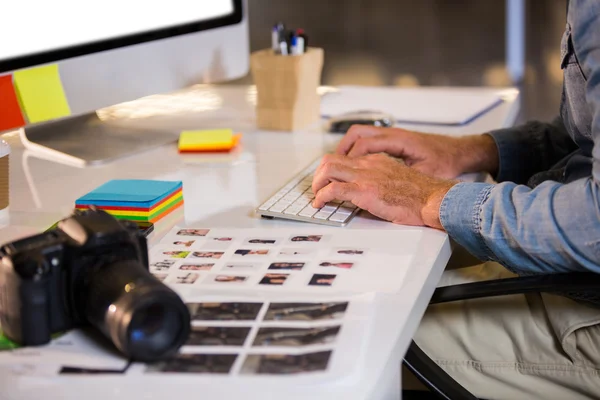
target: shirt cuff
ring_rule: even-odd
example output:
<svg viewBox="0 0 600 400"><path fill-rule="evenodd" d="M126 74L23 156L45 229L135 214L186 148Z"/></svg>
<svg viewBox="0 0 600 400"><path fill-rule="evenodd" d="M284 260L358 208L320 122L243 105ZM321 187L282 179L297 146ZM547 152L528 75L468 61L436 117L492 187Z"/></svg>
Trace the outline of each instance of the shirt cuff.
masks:
<svg viewBox="0 0 600 400"><path fill-rule="evenodd" d="M470 252L474 256L483 261L491 260L495 259L494 255L487 245L481 233L481 218L482 206L488 198L492 190L495 185L486 183L458 183L449 190L442 201L439 211L441 224L450 237Z"/></svg>
<svg viewBox="0 0 600 400"><path fill-rule="evenodd" d="M511 181L518 183L524 183L529 178L527 169L522 164L522 160L530 160L531 144L528 135L524 134L523 129L509 128L492 131L488 133L494 140L497 147L499 159L498 174L493 178L497 182Z"/></svg>

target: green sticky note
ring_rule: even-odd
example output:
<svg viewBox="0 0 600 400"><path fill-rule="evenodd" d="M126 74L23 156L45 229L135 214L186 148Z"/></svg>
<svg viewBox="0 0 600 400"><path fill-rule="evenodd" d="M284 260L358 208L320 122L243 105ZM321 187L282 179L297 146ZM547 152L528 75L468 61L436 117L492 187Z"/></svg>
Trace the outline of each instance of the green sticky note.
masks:
<svg viewBox="0 0 600 400"><path fill-rule="evenodd" d="M0 331L0 351L14 349L19 347L18 345L10 340L4 336L1 330Z"/></svg>
<svg viewBox="0 0 600 400"><path fill-rule="evenodd" d="M24 70L16 71L13 75L14 84L22 110L30 123L41 122L63 117L69 116L71 112L62 84L59 72L58 65L54 64Z"/></svg>

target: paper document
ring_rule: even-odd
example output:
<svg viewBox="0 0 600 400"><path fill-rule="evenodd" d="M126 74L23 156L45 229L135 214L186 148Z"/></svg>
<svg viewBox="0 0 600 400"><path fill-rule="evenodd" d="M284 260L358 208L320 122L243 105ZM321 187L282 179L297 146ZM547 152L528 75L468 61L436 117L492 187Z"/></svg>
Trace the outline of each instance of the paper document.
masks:
<svg viewBox="0 0 600 400"><path fill-rule="evenodd" d="M175 227L150 249L150 272L179 293L187 305L191 315L191 334L177 355L167 360L151 364L129 363L118 354L76 331L60 337L47 346L0 351L0 370L7 374L31 377L59 376L63 378L85 375L102 376L108 374L116 380L134 376L154 382L173 382L173 376L208 385L226 378L234 384L256 380L268 382L269 387L289 389L291 385L311 385L351 379L358 374L368 351L367 345L375 333L373 327L381 297L398 296L404 288L406 272L413 261L414 250L421 241L421 230L386 231L379 233L369 230L335 230L319 227L284 229L217 229L200 227Z"/></svg>
<svg viewBox="0 0 600 400"><path fill-rule="evenodd" d="M361 111L377 111L392 115L398 123L406 123L440 125L462 125L468 123L502 103L501 97L496 94L487 92L478 93L466 92L444 88L413 88L377 87L341 86L339 92L329 94L323 97L321 103L321 113L323 117L329 118L350 112Z"/></svg>

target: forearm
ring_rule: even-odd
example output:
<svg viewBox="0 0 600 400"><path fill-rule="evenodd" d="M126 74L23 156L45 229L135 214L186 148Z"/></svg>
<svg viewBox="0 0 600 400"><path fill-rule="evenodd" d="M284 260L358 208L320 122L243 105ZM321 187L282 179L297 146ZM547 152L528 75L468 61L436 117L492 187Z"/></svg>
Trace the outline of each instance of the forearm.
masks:
<svg viewBox="0 0 600 400"><path fill-rule="evenodd" d="M599 207L596 201L600 196L598 185L593 179L582 179L565 185L554 182L546 182L533 189L512 183L494 185L482 183L460 183L450 189L441 203L439 211L440 223L452 238L482 260L493 260L520 274L553 273L569 271L586 270L600 273L600 227L598 223Z"/></svg>
<svg viewBox="0 0 600 400"><path fill-rule="evenodd" d="M481 134L479 135L472 135L459 138L459 153L457 159L460 165L459 169L464 173L486 172L494 176L498 173L499 159L498 149L494 140L489 134Z"/></svg>

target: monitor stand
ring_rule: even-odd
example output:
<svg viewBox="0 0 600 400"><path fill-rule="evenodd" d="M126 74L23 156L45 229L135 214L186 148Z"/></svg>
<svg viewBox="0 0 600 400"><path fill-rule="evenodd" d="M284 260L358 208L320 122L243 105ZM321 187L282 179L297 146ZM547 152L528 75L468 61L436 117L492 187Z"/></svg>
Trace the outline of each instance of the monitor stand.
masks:
<svg viewBox="0 0 600 400"><path fill-rule="evenodd" d="M83 115L66 118L24 128L20 130L21 139L25 147L41 158L81 167L103 164L177 141L178 136L176 131L150 129L109 121L103 121L99 119L95 112Z"/></svg>

